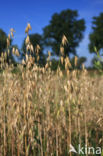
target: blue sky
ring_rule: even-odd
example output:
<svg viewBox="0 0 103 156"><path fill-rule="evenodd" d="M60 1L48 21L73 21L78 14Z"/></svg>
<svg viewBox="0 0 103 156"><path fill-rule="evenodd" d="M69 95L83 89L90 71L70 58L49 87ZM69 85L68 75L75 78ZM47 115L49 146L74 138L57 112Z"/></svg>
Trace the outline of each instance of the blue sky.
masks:
<svg viewBox="0 0 103 156"><path fill-rule="evenodd" d="M88 39L88 35L91 31L91 25L92 17L94 16L98 16L100 12L103 12L103 0L50 0L52 1L48 0L4 0L0 2L0 28L1 28L8 34L11 27L13 27L16 31L13 43L18 44L20 48L22 43L22 42L25 36L25 35L24 31L28 21L31 23L32 29L32 33L42 33L42 28L49 24L49 22L53 13L58 12L58 13L63 10L66 9L78 10L79 16L80 18L84 18L86 22L86 30L84 33L84 38L77 49L77 54L80 56L86 56L88 59L86 65L90 65L90 61L93 56L93 54L89 54L88 47L89 40Z"/></svg>

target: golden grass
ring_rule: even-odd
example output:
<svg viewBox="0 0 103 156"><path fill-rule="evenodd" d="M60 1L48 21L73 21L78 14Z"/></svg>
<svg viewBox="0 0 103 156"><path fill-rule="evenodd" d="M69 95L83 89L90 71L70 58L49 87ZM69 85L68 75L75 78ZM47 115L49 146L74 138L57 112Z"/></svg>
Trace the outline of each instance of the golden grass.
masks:
<svg viewBox="0 0 103 156"><path fill-rule="evenodd" d="M23 64L19 64L17 68L18 68L21 74L13 74L12 71L14 67L11 65L8 66L4 61L2 61L3 65L0 66L4 68L2 75L0 73L0 156L23 156L61 156L72 155L72 153L69 153L69 148L70 144L74 145L75 147L79 144L90 146L98 146L102 147L103 143L103 108L102 104L103 98L103 87L102 85L103 81L103 77L94 76L96 77L90 77L83 65L82 71L74 70L70 72L69 69L71 66L69 58L64 58L62 53L61 63L65 65L65 75L58 66L57 72L52 71L50 67L50 52L45 67L41 67L37 66L34 62L34 58L31 57L31 55L26 55L26 60L23 60ZM31 28L30 25L26 29L27 35L28 39L28 32ZM29 39L26 46L31 45ZM75 66L77 63L77 57L75 57ZM65 36L62 43L65 44L64 40ZM4 56L0 58L3 60Z"/></svg>

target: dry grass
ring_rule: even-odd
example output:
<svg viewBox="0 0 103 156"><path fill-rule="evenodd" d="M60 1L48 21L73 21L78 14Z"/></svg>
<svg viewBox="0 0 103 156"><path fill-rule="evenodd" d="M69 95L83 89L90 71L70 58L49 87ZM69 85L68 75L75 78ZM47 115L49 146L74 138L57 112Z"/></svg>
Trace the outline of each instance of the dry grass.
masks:
<svg viewBox="0 0 103 156"><path fill-rule="evenodd" d="M19 64L18 68L21 74L14 74L11 72L14 67L11 65L8 66L5 61L0 61L2 62L1 68L4 68L3 72L0 76L0 156L38 156L61 156L72 155L72 153L69 153L69 145L71 144L76 147L78 143L79 144L90 146L98 146L102 147L103 143L103 108L102 104L103 98L103 77L94 76L96 77L90 77L84 67L83 67L82 71L75 70L71 72L68 70L71 66L69 59L63 57L63 48L62 50L62 54L60 59L61 63L65 65L65 76L62 72L59 66L56 73L53 72L50 67L51 63L49 60L50 56L50 52L48 57L46 66L42 68L38 66L34 63L34 58L26 55L26 60L27 61L23 60L23 64ZM31 28L30 25L26 28L27 36L27 47L32 47L28 37L28 32ZM63 46L65 43L65 36L63 39ZM75 58L75 66L77 61L77 58ZM39 53L37 49L37 58ZM3 55L1 60L5 57ZM7 43L9 44L9 40Z"/></svg>

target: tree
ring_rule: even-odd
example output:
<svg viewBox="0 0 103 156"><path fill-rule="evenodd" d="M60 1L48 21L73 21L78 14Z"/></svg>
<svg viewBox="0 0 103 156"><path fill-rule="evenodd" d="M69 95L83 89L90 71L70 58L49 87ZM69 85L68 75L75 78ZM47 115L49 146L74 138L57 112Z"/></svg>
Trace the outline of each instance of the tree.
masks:
<svg viewBox="0 0 103 156"><path fill-rule="evenodd" d="M12 55L12 46L10 46L7 48L7 35L1 28L0 31L0 57L2 52L3 53L5 54L6 52L6 62L9 63L14 63L14 59ZM12 39L10 39L10 45L12 44ZM7 50L8 52L8 48L10 52L9 51L9 55L8 53ZM1 60L0 62L1 64Z"/></svg>
<svg viewBox="0 0 103 156"><path fill-rule="evenodd" d="M92 32L89 36L90 41L89 48L90 53L96 52L95 51L95 46L99 52L100 51L103 50L103 13L100 13L100 15L96 17L93 17L92 26Z"/></svg>
<svg viewBox="0 0 103 156"><path fill-rule="evenodd" d="M29 35L30 41L30 42L33 46L34 50L34 52L33 56L35 57L35 50L37 45L41 46L40 47L40 52L39 53L40 59L39 63L44 64L45 60L45 57L43 53L43 40L41 35L36 33L35 34L31 34ZM22 49L25 54L26 52L25 38L22 45Z"/></svg>
<svg viewBox="0 0 103 156"><path fill-rule="evenodd" d="M51 47L54 54L59 55L60 53L60 47L62 36L65 35L67 37L69 44L68 43L65 47L65 55L69 55L70 53L75 54L76 54L76 48L79 44L83 37L83 33L85 29L85 23L84 19L78 19L78 13L75 9L75 11L73 11L69 9L63 11L58 14L59 13L56 13L53 15L51 21L50 19L50 24L43 29L43 34L45 46L49 46Z"/></svg>
<svg viewBox="0 0 103 156"><path fill-rule="evenodd" d="M2 52L3 52L7 45L7 41L5 40L7 40L7 36L5 32L1 29L0 30L0 57Z"/></svg>

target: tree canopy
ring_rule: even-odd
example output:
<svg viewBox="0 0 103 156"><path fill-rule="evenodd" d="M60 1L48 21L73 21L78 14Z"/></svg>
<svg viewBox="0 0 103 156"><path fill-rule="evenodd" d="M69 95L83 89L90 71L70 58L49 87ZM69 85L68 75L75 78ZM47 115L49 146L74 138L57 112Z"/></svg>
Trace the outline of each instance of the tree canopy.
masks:
<svg viewBox="0 0 103 156"><path fill-rule="evenodd" d="M98 51L102 50L103 48L103 14L102 12L99 16L95 17L93 17L92 26L92 32L89 36L90 41L89 48L90 53L96 52L95 51L94 47L96 47Z"/></svg>
<svg viewBox="0 0 103 156"><path fill-rule="evenodd" d="M75 54L76 54L76 48L79 44L83 37L83 33L85 29L85 23L84 19L78 19L78 13L75 9L75 11L73 11L69 9L63 11L58 14L59 13L55 13L52 17L48 26L46 26L43 30L43 35L45 46L49 46L51 47L54 54L59 55L60 51L60 46L62 37L64 34L67 38L69 43L65 46L65 55L69 55L70 53Z"/></svg>
<svg viewBox="0 0 103 156"><path fill-rule="evenodd" d="M2 51L3 52L7 45L7 41L5 40L7 40L7 36L5 32L1 29L0 30L0 56Z"/></svg>

